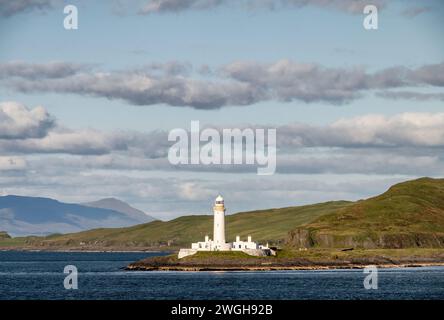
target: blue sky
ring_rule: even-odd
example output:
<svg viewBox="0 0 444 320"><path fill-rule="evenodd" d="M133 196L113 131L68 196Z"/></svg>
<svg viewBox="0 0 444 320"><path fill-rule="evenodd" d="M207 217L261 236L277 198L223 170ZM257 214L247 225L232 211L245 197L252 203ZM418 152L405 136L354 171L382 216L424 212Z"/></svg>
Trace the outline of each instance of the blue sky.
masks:
<svg viewBox="0 0 444 320"><path fill-rule="evenodd" d="M27 162L22 168L4 170L0 182L0 189L7 193L49 196L68 201L90 201L94 197L116 196L133 203L151 214L167 219L183 214L205 212L213 193L220 192L232 197L232 210L244 210L275 206L295 205L341 198L354 200L384 191L391 183L423 175L442 176L442 147L439 143L433 145L434 149L425 141L418 150L418 137L428 136L438 124L429 122L441 115L444 100L442 80L438 74L444 60L444 4L440 1L379 1L386 4L379 12L379 30L369 31L362 28L363 14L340 9L331 0L331 5L323 6L312 0L302 7L290 5L284 9L249 8L231 3L214 7L197 8L192 7L170 12L154 12L144 15L137 13L148 1L64 1L79 8L79 30L68 31L63 28L63 2L49 1L44 11L30 7L10 14L6 2L0 2L0 66L18 62L33 67L54 62L73 65L88 65L80 73L110 73L119 78L121 72L132 72L151 64L180 63L193 69L183 77L195 81L238 84L244 80L223 73L229 65L235 63L254 63L265 69L279 61L289 61L289 69L312 64L340 73L346 71L352 74L359 69L370 75L397 67L415 71L424 66L433 66L424 71L415 72L422 82L384 88L380 84L349 89L348 83L339 89L360 97L334 104L325 96L308 102L293 92L277 93L277 97L263 99L241 106L231 103L218 107L208 106L203 110L184 103L176 107L168 103L144 103L136 106L133 98L107 97L111 93L101 94L83 89L74 92L67 89L57 89L56 82L46 85L46 78L21 78L16 74L0 77L0 102L16 102L30 109L41 106L56 120L58 127L78 132L93 130L103 135L129 131L149 135L153 132L178 128L189 128L191 119L213 126L234 127L244 125L288 126L297 123L311 127L317 134L341 119L348 119L359 127L361 122L349 119L377 114L388 119L383 125L364 122L373 130L383 130L387 136L394 122L398 128L415 125L415 138L407 130L388 151L375 146L345 147L342 142L331 145L324 142L301 149L288 146L282 148L283 156L298 162L308 153L315 154L317 158L344 157L344 168L359 160L358 156L377 159L373 170L309 169L290 167L269 178L261 178L250 172L239 173L199 170L146 169L145 162L161 160L142 156L148 152L141 147L131 155L112 151L106 155L91 155L62 150L58 152L12 150L0 144L3 157L15 157ZM378 94L387 91L412 91L416 94L436 94L438 98L404 98L390 99ZM385 170L395 158L402 162L402 157L418 163L418 169ZM99 165L105 156L125 158L126 168L112 164L103 168ZM428 119L410 117L407 124L395 118L404 113L428 113ZM99 183L80 191L75 185L92 178L97 181L104 180L103 189ZM274 190L248 190L248 183L275 184ZM120 187L132 179L147 187L143 191ZM269 75L275 92L283 89L274 75ZM214 72L210 75L198 73L204 65ZM256 198L259 192L261 201L242 201L243 196ZM20 81L24 81L33 90L20 90ZM429 141L444 139L439 131ZM241 181L239 189L233 188L232 181ZM410 138L415 146L402 144ZM304 78L297 89L304 91ZM424 163L435 169L424 170ZM258 85L253 78L248 84ZM384 135L379 131L374 136ZM104 140L113 140L107 135ZM144 165L133 165L143 161Z"/></svg>

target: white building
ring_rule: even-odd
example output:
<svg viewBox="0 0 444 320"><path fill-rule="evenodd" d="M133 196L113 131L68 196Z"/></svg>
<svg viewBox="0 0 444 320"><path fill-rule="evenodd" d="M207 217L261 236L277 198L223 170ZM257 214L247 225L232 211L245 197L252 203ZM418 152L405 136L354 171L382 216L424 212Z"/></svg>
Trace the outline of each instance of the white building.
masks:
<svg viewBox="0 0 444 320"><path fill-rule="evenodd" d="M252 241L252 237L248 235L247 241L241 241L240 237L236 235L236 241L227 243L225 237L225 214L226 210L224 204L224 199L219 195L216 199L213 207L214 217L213 240L206 236L204 241L191 244L191 249L180 249L178 256L179 259L196 253L199 251L242 251L251 255L260 256L274 254L274 252L268 248L268 244L265 246L259 245Z"/></svg>

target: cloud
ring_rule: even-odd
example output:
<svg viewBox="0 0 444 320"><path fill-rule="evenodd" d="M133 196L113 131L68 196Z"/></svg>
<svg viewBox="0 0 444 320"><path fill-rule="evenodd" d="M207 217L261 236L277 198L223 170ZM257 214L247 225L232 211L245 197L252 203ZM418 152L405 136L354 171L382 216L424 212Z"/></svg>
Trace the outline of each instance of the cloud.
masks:
<svg viewBox="0 0 444 320"><path fill-rule="evenodd" d="M86 65L61 62L50 62L43 64L28 63L21 61L11 61L6 63L0 64L0 79L7 79L13 77L23 78L32 80L41 79L55 79L69 77L83 70L91 69L91 65Z"/></svg>
<svg viewBox="0 0 444 320"><path fill-rule="evenodd" d="M117 137L109 135L93 130L87 130L73 131L69 130L63 131L57 131L48 133L45 137L39 139L13 140L0 141L0 148L3 152L29 154L61 153L68 154L97 155L109 153L113 151L125 149L127 148L126 144Z"/></svg>
<svg viewBox="0 0 444 320"><path fill-rule="evenodd" d="M82 66L76 66L68 63L30 64L16 62L12 64L0 64L0 78L3 73L1 84L21 92L45 92L68 93L124 100L133 105L154 105L158 104L207 110L230 106L244 106L266 101L277 101L286 102L301 101L306 103L321 102L332 104L344 104L360 98L367 93L375 91L387 91L391 89L419 87L444 87L444 63L425 65L418 68L394 67L384 69L371 73L362 67L335 68L327 67L318 64L300 63L288 60L279 60L272 63L260 63L244 61L238 61L221 67L212 73L202 73L202 66L195 69L191 65L175 62L163 64L154 64L125 70L113 71L90 70Z"/></svg>
<svg viewBox="0 0 444 320"><path fill-rule="evenodd" d="M408 72L409 80L414 84L425 84L438 87L444 87L444 62L437 64L424 65L414 70L409 70Z"/></svg>
<svg viewBox="0 0 444 320"><path fill-rule="evenodd" d="M55 0L0 0L0 16L8 17L17 14L24 12L35 10L40 11L45 11L52 8L59 1Z"/></svg>
<svg viewBox="0 0 444 320"><path fill-rule="evenodd" d="M413 18L422 14L432 11L432 8L429 6L418 6L414 7L410 7L405 9L401 12L402 14L403 15L409 18Z"/></svg>
<svg viewBox="0 0 444 320"><path fill-rule="evenodd" d="M106 72L78 72L73 75L55 79L46 78L46 73L39 79L32 79L18 75L9 78L7 85L21 92L47 92L70 93L103 97L110 99L122 99L134 105L145 105L166 104L172 106L189 106L199 109L213 109L228 105L250 105L260 100L260 94L248 84L228 80L210 81L202 80L182 75L185 70L178 65L169 64L146 67L124 71Z"/></svg>
<svg viewBox="0 0 444 320"><path fill-rule="evenodd" d="M25 170L27 166L27 164L26 160L20 157L16 157L0 156L0 171L10 171Z"/></svg>
<svg viewBox="0 0 444 320"><path fill-rule="evenodd" d="M334 122L326 126L311 126L303 124L297 124L282 126L277 129L277 146L283 148L300 147L330 147L353 148L376 148L426 147L444 147L444 113L403 113L394 116L374 115L368 115L351 118L345 118Z"/></svg>
<svg viewBox="0 0 444 320"><path fill-rule="evenodd" d="M4 102L0 104L0 139L16 139L39 138L44 137L55 125L54 120L47 112L44 108L40 106L30 110L25 106L16 102Z"/></svg>
<svg viewBox="0 0 444 320"><path fill-rule="evenodd" d="M277 132L277 172L285 174L289 173L308 174L337 173L384 174L429 174L442 172L444 167L444 152L440 151L444 145L444 113L403 113L392 116L370 115L341 119L327 125L317 126L298 123L276 126ZM174 166L169 163L167 156L171 143L167 140L168 133L164 131L154 131L145 133L135 132L105 132L89 129L73 130L61 127L55 127L42 138L12 139L0 139L0 150L2 154L21 155L45 155L39 165L39 172L49 167L51 171L71 169L75 171L88 170L115 170L119 172L131 171L196 172L255 173L257 169L255 165L186 165ZM255 129L254 125L242 125L240 129L248 127ZM184 195L191 189L183 187L182 191ZM214 127L219 131L223 128Z"/></svg>
<svg viewBox="0 0 444 320"><path fill-rule="evenodd" d="M0 154L10 153L33 154L60 153L77 155L98 155L121 151L137 154L149 158L156 158L166 156L168 141L166 132L156 131L148 133L131 132L127 131L107 133L91 129L84 129L74 130L57 125L55 118L49 114L45 108L40 106L30 110L20 102L0 102Z"/></svg>
<svg viewBox="0 0 444 320"><path fill-rule="evenodd" d="M187 10L192 9L209 9L214 8L223 4L227 2L226 0L151 0L142 7L140 11L141 14L145 14L162 12L178 12Z"/></svg>
<svg viewBox="0 0 444 320"><path fill-rule="evenodd" d="M164 219L187 214L210 214L209 205L217 194L222 192L226 200L229 214L240 211L297 205L340 199L355 200L384 192L391 184L420 175L421 171L411 176L385 176L375 175L359 176L342 174L333 176L320 174L302 175L280 175L261 177L254 175L225 175L212 178L208 173L183 175L178 172L164 173L158 176L141 171L129 171L93 170L83 167L77 168L66 165L64 170L57 170L64 164L61 162L49 164L56 169L51 171L47 166L42 169L33 162L29 164L32 168L27 175L8 177L0 174L0 189L9 194L20 194L34 196L47 196L69 202L88 202L111 195L121 198L155 216ZM189 193L190 188L201 191L194 194ZM342 163L344 167L349 163ZM438 172L431 175L437 176ZM45 161L40 159L41 164Z"/></svg>
<svg viewBox="0 0 444 320"><path fill-rule="evenodd" d="M381 149L370 152L361 151L361 153L350 151L340 153L332 152L327 152L308 155L281 155L278 159L278 163L276 172L279 174L307 174L311 175L322 174L352 174L375 175L407 175L430 176L440 176L444 175L444 163L443 155L439 156L435 154L431 155L414 156L410 155L401 155L396 152Z"/></svg>
<svg viewBox="0 0 444 320"><path fill-rule="evenodd" d="M308 6L312 6L324 9L332 9L353 14L362 14L364 7L369 4L368 1L362 0L241 0L237 1L225 0L149 0L140 10L140 14L164 13L173 12L180 12L190 10L204 10L213 9L225 5L239 5L242 7L250 9L257 8L263 8L272 10L283 9L297 9ZM371 4L378 6L381 10L387 4L387 0L374 0Z"/></svg>
<svg viewBox="0 0 444 320"><path fill-rule="evenodd" d="M0 139L0 153L29 154L51 154L86 155L105 155L113 153L124 153L150 159L154 159L167 156L168 151L168 147L170 143L167 138L167 133L154 131L149 133L129 132L103 132L92 129L80 129L76 130L60 127L56 127L46 135L40 138L14 139Z"/></svg>
<svg viewBox="0 0 444 320"><path fill-rule="evenodd" d="M31 110L17 102L2 102L0 106L0 152L4 154L51 154L55 153L75 155L100 155L117 154L125 158L122 159L113 158L109 164L125 167L125 160L132 159L127 165L142 168L147 165L153 168L166 168L165 163L147 163L147 159L166 159L170 147L173 143L168 140L168 131L157 130L145 133L130 131L124 131L104 132L92 129L81 129L73 130L56 124L55 120L42 106ZM305 148L340 148L345 149L398 148L439 148L444 147L444 113L402 113L391 116L372 114L349 118L344 118L323 126L317 126L300 123L294 123L272 127L267 126L277 130L277 146L280 153L297 152ZM232 127L242 129L249 128L256 129L256 125L248 125L236 126ZM220 133L225 128L215 127Z"/></svg>
<svg viewBox="0 0 444 320"><path fill-rule="evenodd" d="M377 93L378 96L383 98L397 100L403 99L410 100L422 101L437 100L444 101L444 93L426 93L407 91L382 91Z"/></svg>

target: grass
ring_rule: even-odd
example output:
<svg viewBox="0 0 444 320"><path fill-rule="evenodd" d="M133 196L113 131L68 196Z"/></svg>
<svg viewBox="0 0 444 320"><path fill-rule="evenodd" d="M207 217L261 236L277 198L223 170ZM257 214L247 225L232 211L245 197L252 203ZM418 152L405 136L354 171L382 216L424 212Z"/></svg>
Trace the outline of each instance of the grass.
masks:
<svg viewBox="0 0 444 320"><path fill-rule="evenodd" d="M310 231L310 236L317 245L324 246L340 246L348 242L352 246L360 245L367 246L371 245L400 246L444 246L444 179L421 178L417 180L401 183L391 187L388 191L378 196L357 202L352 205L341 208L335 212L324 215L306 224L301 228Z"/></svg>
<svg viewBox="0 0 444 320"><path fill-rule="evenodd" d="M437 179L424 178L395 185L382 195L372 198L360 201L351 206L346 207L333 214L325 215L310 224L311 227L326 230L342 231L345 233L352 233L357 230L361 231L364 229L388 232L444 232L444 179Z"/></svg>
<svg viewBox="0 0 444 320"><path fill-rule="evenodd" d="M7 239L11 238L8 233L4 231L0 231L0 239Z"/></svg>

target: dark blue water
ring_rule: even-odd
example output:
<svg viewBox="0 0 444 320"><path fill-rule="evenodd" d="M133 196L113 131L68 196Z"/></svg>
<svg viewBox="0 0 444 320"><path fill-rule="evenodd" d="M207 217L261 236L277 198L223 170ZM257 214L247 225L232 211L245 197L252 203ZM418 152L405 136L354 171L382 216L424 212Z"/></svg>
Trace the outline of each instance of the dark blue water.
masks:
<svg viewBox="0 0 444 320"><path fill-rule="evenodd" d="M401 269L383 269L379 271L378 290L366 290L362 284L366 275L360 270L300 271L246 272L135 272L125 271L121 269L129 263L159 253L64 253L32 252L0 252L0 299L177 299L444 299L444 267ZM63 283L65 276L63 270L66 265L75 265L79 270L78 290L65 290Z"/></svg>

